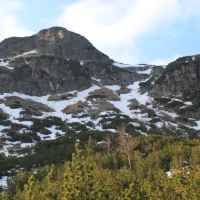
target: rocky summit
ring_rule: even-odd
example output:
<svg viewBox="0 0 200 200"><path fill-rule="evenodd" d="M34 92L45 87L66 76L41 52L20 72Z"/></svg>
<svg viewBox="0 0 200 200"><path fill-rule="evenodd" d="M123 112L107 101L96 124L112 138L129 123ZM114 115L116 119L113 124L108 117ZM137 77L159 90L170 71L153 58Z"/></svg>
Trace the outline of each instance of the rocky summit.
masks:
<svg viewBox="0 0 200 200"><path fill-rule="evenodd" d="M33 51L31 50L36 50L38 55L43 55L56 56L72 60L84 60L107 61L111 61L109 57L99 51L84 37L80 35L70 31L64 28L58 27L54 27L42 30L38 33L29 37L13 37L3 40L0 45L0 58L8 58L23 54L23 53Z"/></svg>

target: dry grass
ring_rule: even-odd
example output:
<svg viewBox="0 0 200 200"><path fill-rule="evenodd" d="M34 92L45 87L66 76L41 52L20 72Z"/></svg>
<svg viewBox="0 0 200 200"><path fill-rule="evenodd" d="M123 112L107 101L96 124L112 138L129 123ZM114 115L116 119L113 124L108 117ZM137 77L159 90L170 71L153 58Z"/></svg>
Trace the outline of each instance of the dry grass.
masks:
<svg viewBox="0 0 200 200"><path fill-rule="evenodd" d="M11 107L12 106L18 105L19 107L24 109L29 108L42 112L41 111L49 112L53 112L56 111L52 108L42 103L37 102L30 99L25 99L15 96L10 96L8 97L8 96L3 99L0 99L0 104L3 103L7 106Z"/></svg>
<svg viewBox="0 0 200 200"><path fill-rule="evenodd" d="M116 91L118 95L123 94L127 94L131 92L131 89L125 87L121 87L123 88L119 88L121 89Z"/></svg>
<svg viewBox="0 0 200 200"><path fill-rule="evenodd" d="M140 106L139 107L139 102L135 99L131 99L129 100L130 104L128 106L130 110L138 109Z"/></svg>
<svg viewBox="0 0 200 200"><path fill-rule="evenodd" d="M115 101L120 101L120 97L110 89L103 87L102 88L89 93L88 99L89 97L89 99L94 98L104 98L108 100Z"/></svg>
<svg viewBox="0 0 200 200"><path fill-rule="evenodd" d="M80 101L72 105L69 105L61 111L64 113L69 114L81 112L85 109L83 108L88 106L88 104L85 100L85 102Z"/></svg>
<svg viewBox="0 0 200 200"><path fill-rule="evenodd" d="M58 94L50 95L48 99L48 101L56 101L67 100L71 99L75 97L77 97L77 92L76 92L72 94L71 93L67 94L69 93L65 94Z"/></svg>

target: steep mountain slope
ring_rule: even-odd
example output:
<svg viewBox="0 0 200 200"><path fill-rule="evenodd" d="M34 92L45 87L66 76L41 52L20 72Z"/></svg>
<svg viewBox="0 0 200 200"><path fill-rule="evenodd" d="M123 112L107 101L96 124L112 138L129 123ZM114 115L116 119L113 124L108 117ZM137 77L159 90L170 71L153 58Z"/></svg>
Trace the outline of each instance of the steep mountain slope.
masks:
<svg viewBox="0 0 200 200"><path fill-rule="evenodd" d="M96 49L86 38L63 28L53 27L53 28L42 30L37 34L30 37L16 38L9 38L0 43L0 86L0 93L20 92L29 95L33 95L40 96L50 94L57 94L73 90L83 90L92 86L93 82L92 78L101 79L101 84L117 84L122 86L126 86L134 81L142 80L146 78L145 75L140 75L134 70L128 68L124 69L117 67L115 63L107 56ZM148 68L147 66L144 70Z"/></svg>
<svg viewBox="0 0 200 200"><path fill-rule="evenodd" d="M182 57L171 63L167 66L163 74L155 81L155 85L153 91L152 89L152 94L153 96L180 95L186 90L190 88L198 88L200 85L200 55L196 55L194 56L190 56Z"/></svg>
<svg viewBox="0 0 200 200"><path fill-rule="evenodd" d="M200 130L199 72L199 55L180 58L166 66L138 65L127 65L115 62L100 52L85 38L63 28L55 27L41 31L32 37L19 38L7 38L0 45L0 152L12 157L25 156L24 147L34 145L43 140L53 140L64 137L74 141L79 141L84 137L97 134L100 139L105 134L111 134L116 133L117 128L120 124L125 123L127 133L133 136L155 134L173 135L198 139ZM100 142L99 138L94 142Z"/></svg>

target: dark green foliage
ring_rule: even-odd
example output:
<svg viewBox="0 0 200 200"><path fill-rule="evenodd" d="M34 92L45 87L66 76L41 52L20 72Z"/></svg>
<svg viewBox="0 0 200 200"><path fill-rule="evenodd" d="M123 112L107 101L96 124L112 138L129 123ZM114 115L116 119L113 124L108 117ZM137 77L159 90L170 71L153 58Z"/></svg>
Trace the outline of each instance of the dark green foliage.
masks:
<svg viewBox="0 0 200 200"><path fill-rule="evenodd" d="M6 132L7 134L7 136L9 136L8 140L12 142L19 141L23 142L24 143L32 143L33 139L32 135L28 133L20 133L16 131L13 129L3 129L2 132ZM34 138L38 140L40 139L38 137L34 135Z"/></svg>
<svg viewBox="0 0 200 200"><path fill-rule="evenodd" d="M196 88L193 87L189 88L183 91L182 95L181 97L183 101L194 101L198 99L200 99L200 88L198 87Z"/></svg>
<svg viewBox="0 0 200 200"><path fill-rule="evenodd" d="M103 140L102 139L106 136L111 136L115 135L115 134L109 131L101 131L93 130L95 131L90 131L84 132L82 131L76 134L77 138L80 140L81 144L85 144L89 139L90 135L92 138L95 142L99 142Z"/></svg>
<svg viewBox="0 0 200 200"><path fill-rule="evenodd" d="M60 163L64 161L62 160L69 160L71 159L71 155L74 150L74 141L71 139L67 137L61 137L54 140L50 140L37 142L37 143L33 148L35 154L28 156L31 157L32 161L31 163L27 163L30 167L30 169L33 164L38 164L43 165L49 163Z"/></svg>
<svg viewBox="0 0 200 200"><path fill-rule="evenodd" d="M74 122L72 123L68 123L68 126L70 126L76 131L88 131L87 127L85 125L78 122Z"/></svg>
<svg viewBox="0 0 200 200"><path fill-rule="evenodd" d="M26 133L31 136L32 140L39 141L41 140L40 136L38 136L37 132L29 132L31 133Z"/></svg>
<svg viewBox="0 0 200 200"><path fill-rule="evenodd" d="M148 118L156 117L155 111L151 109L147 109L146 111L148 115Z"/></svg>
<svg viewBox="0 0 200 200"><path fill-rule="evenodd" d="M85 124L90 127L94 127L94 123L91 121L89 121Z"/></svg>
<svg viewBox="0 0 200 200"><path fill-rule="evenodd" d="M156 128L157 127L153 124L151 124L150 127L151 127L147 132L148 135L162 135L162 132Z"/></svg>
<svg viewBox="0 0 200 200"><path fill-rule="evenodd" d="M173 100L173 101L165 105L165 108L169 108L173 109L181 107L185 105L184 103L179 101Z"/></svg>
<svg viewBox="0 0 200 200"><path fill-rule="evenodd" d="M30 128L30 130L43 133L44 134L50 134L50 131L44 128L46 127L50 127L54 125L57 126L57 129L60 130L66 131L66 126L65 122L63 122L61 118L52 116L53 117L49 117L42 119L35 119L37 118L32 119L33 123Z"/></svg>
<svg viewBox="0 0 200 200"><path fill-rule="evenodd" d="M12 109L21 108L22 106L20 102L19 101L15 101L14 104L10 105L11 110Z"/></svg>
<svg viewBox="0 0 200 200"><path fill-rule="evenodd" d="M185 114L187 112L196 112L199 108L200 110L200 100L198 100L192 105L190 105L178 110L177 113L180 114Z"/></svg>
<svg viewBox="0 0 200 200"><path fill-rule="evenodd" d="M117 108L113 108L108 110L115 112L116 114L120 114L122 112Z"/></svg>
<svg viewBox="0 0 200 200"><path fill-rule="evenodd" d="M154 98L154 101L158 102L159 104L164 105L172 100L169 98L165 98L159 97L161 98Z"/></svg>
<svg viewBox="0 0 200 200"><path fill-rule="evenodd" d="M31 107L27 108L23 109L25 110L20 111L20 114L23 115L31 115L38 116L42 116L42 113L36 109Z"/></svg>
<svg viewBox="0 0 200 200"><path fill-rule="evenodd" d="M51 131L45 128L42 128L42 130L41 128L39 132L42 134L47 135L51 134Z"/></svg>
<svg viewBox="0 0 200 200"><path fill-rule="evenodd" d="M181 122L184 123L188 123L189 121L190 120L186 117L182 116L178 116L177 118L176 116L176 120Z"/></svg>
<svg viewBox="0 0 200 200"><path fill-rule="evenodd" d="M136 129L137 130L139 130L143 132L144 133L148 132L147 131L147 129L145 125L141 124L139 125L141 126L137 126Z"/></svg>
<svg viewBox="0 0 200 200"><path fill-rule="evenodd" d="M0 112L0 121L6 120L7 119L6 115Z"/></svg>
<svg viewBox="0 0 200 200"><path fill-rule="evenodd" d="M130 121L131 122L133 121L129 116L125 115L122 115L118 114L113 116L116 116L114 117L108 118L110 117L106 115L104 116L99 116L104 118L101 121L100 119L100 123L102 124L103 129L109 129L109 128L113 129L117 129L118 126L123 123L128 125ZM111 114L110 116L112 116Z"/></svg>
<svg viewBox="0 0 200 200"><path fill-rule="evenodd" d="M161 122L162 121L158 118L152 118L150 122L153 123Z"/></svg>
<svg viewBox="0 0 200 200"><path fill-rule="evenodd" d="M0 120L0 125L7 126L11 125L13 123L9 120Z"/></svg>
<svg viewBox="0 0 200 200"><path fill-rule="evenodd" d="M64 159L65 160L70 160L72 152L74 152L74 141L68 137L60 137L60 138L53 140L42 141L38 141L35 146L27 148L16 150L19 153L26 154L28 154L23 157L6 157L2 154L0 154L0 175L2 174L6 175L4 171L12 169L17 165L19 165L27 170L32 168L33 166L34 165L41 166L45 165L49 163L57 163L55 164L62 163ZM28 134L22 134L20 138L24 140L25 143L28 140L38 137L35 133L32 133Z"/></svg>
<svg viewBox="0 0 200 200"><path fill-rule="evenodd" d="M75 147L76 151L72 156L72 160L62 164L53 164L41 167L33 172L28 172L24 171L13 177L9 180L7 194L2 194L2 200L11 199L42 199L89 199L93 200L120 199L140 199L144 200L153 199L199 199L200 195L200 185L199 181L200 173L200 168L199 147L200 141L196 139L188 139L179 137L156 135L149 135L148 137L142 136L137 138L139 143L137 147L133 152L131 156L132 165L132 169L128 169L125 155L115 150L109 153L103 152L95 152L88 154L89 147L94 148L85 142L86 149L83 151L77 143ZM51 150L53 143L47 143L51 146L45 144L44 146L40 143L42 145L39 151L41 153L42 149L48 148L49 152L53 155ZM172 174L171 178L167 177L166 171L172 170ZM60 146L57 140L58 147Z"/></svg>
<svg viewBox="0 0 200 200"><path fill-rule="evenodd" d="M96 94L97 95L91 95L87 97L89 98L107 98L107 96L106 95Z"/></svg>
<svg viewBox="0 0 200 200"><path fill-rule="evenodd" d="M42 122L42 120L38 119L34 119L33 123L30 128L30 130L34 131L39 132L44 128L44 126Z"/></svg>

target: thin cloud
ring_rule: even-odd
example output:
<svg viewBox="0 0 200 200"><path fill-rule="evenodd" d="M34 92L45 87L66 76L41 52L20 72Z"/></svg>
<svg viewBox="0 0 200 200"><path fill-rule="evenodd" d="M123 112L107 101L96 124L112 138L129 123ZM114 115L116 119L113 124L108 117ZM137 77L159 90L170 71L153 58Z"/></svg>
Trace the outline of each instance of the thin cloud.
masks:
<svg viewBox="0 0 200 200"><path fill-rule="evenodd" d="M121 49L129 49L131 53L125 57L132 57L139 56L140 50L139 53L134 51L135 49L139 49L137 42L141 37L145 37L152 34L170 34L171 32L178 37L175 26L177 22L183 23L188 16L191 17L198 15L198 12L192 13L191 9L199 4L197 0L191 3L187 0L130 0L120 1L118 0L114 1L92 0L82 0L63 8L63 13L58 18L56 22L60 25L65 27L69 30L79 33L89 39L95 46L108 55L113 55L112 51L116 52L114 59L117 60L121 57ZM183 13L187 14L186 18ZM138 60L134 58L132 61Z"/></svg>
<svg viewBox="0 0 200 200"><path fill-rule="evenodd" d="M162 65L168 65L169 63L174 61L180 57L182 57L182 55L175 55L171 58L163 59L158 59L150 62L149 64L155 65L159 65L157 66Z"/></svg>
<svg viewBox="0 0 200 200"><path fill-rule="evenodd" d="M0 24L1 28L0 33L0 41L6 38L14 36L28 36L33 34L31 31L23 28L21 28L21 25L15 14L15 12L22 10L25 8L23 4L19 1L10 1L8 0L8 1L0 3L0 11L1 9L0 16L1 19Z"/></svg>

